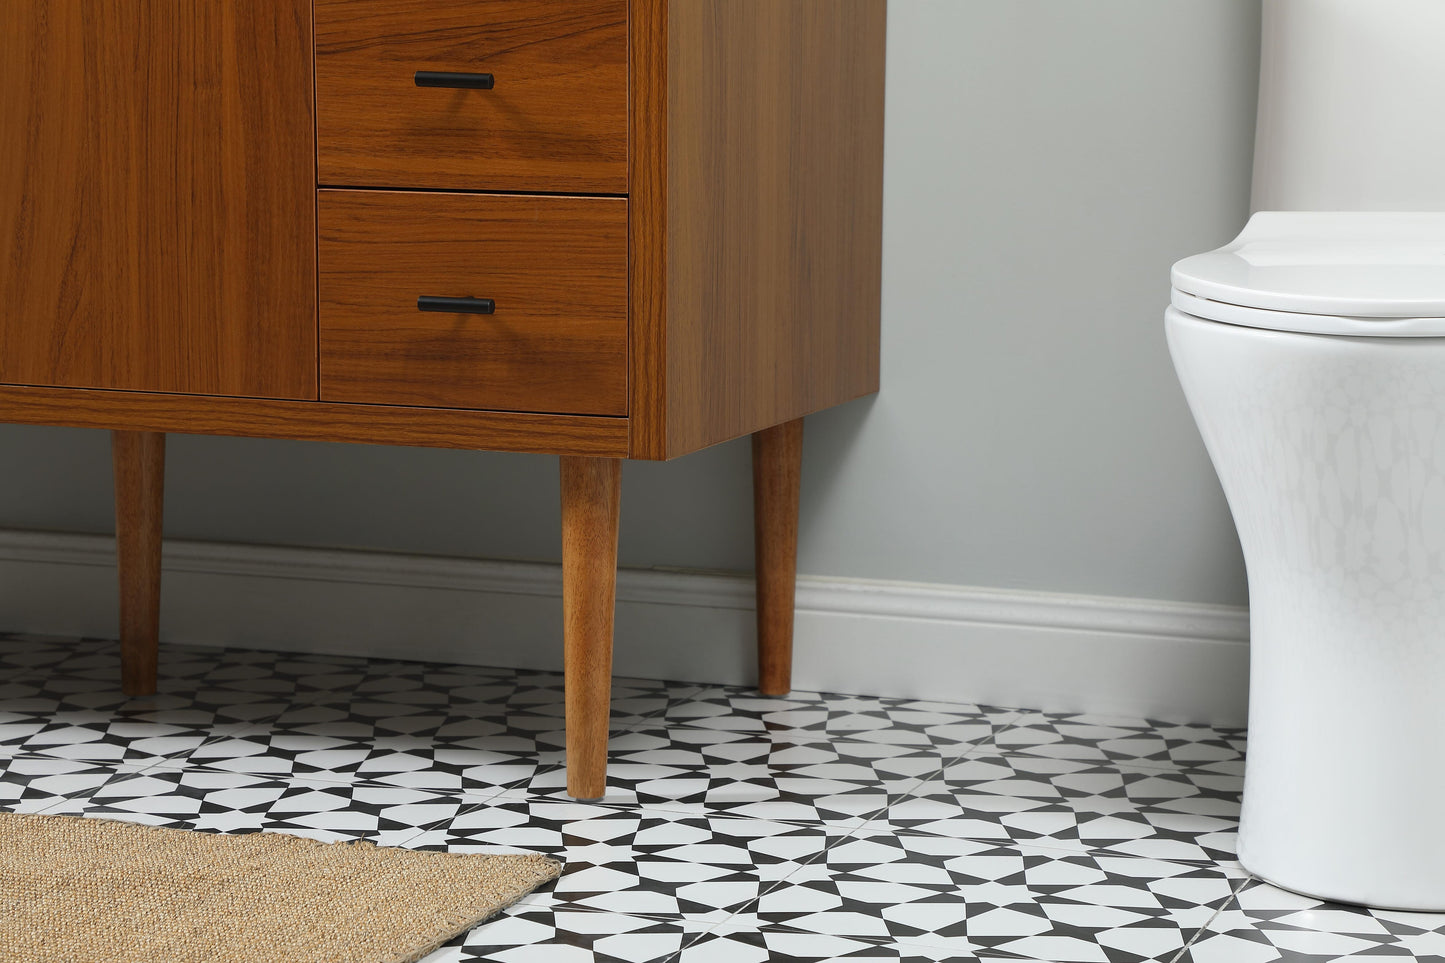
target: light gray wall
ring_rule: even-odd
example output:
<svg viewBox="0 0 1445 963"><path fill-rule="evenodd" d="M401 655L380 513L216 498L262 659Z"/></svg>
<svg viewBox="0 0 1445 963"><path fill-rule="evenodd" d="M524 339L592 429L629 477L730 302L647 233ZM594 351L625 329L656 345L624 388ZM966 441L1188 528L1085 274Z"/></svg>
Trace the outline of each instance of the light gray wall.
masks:
<svg viewBox="0 0 1445 963"><path fill-rule="evenodd" d="M1161 329L1171 261L1227 241L1246 218L1257 73L1259 0L893 0L890 10L883 394L808 420L800 570L806 573L1220 603L1245 602L1243 568L1230 517L1174 377ZM558 541L556 460L546 457L176 436L170 443L166 532L172 537L523 559L556 559ZM625 474L621 556L624 565L739 570L751 568L749 465L746 443L733 443L669 464L629 464ZM111 524L107 437L99 432L0 426L0 527L103 533Z"/></svg>

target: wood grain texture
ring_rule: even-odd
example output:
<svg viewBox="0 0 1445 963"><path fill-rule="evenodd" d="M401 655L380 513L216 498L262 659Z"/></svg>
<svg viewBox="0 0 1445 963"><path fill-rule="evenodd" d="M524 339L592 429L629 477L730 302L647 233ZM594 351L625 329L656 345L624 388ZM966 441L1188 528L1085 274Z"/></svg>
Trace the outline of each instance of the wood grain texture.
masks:
<svg viewBox="0 0 1445 963"><path fill-rule="evenodd" d="M122 691L131 696L154 694L157 684L165 449L164 433L115 431L112 436L115 497Z"/></svg>
<svg viewBox="0 0 1445 963"><path fill-rule="evenodd" d="M627 0L315 0L319 177L324 185L559 192L625 193L627 189ZM493 90L428 89L413 84L416 70L494 74Z"/></svg>
<svg viewBox="0 0 1445 963"><path fill-rule="evenodd" d="M295 398L315 396L314 289L314 185L310 0L219 0L179 4L163 0L17 0L0 4L0 217L0 382Z"/></svg>
<svg viewBox="0 0 1445 963"><path fill-rule="evenodd" d="M5 423L376 444L613 457L624 457L628 449L628 420L623 418L551 415L251 399L32 387L0 387L0 423Z"/></svg>
<svg viewBox="0 0 1445 963"><path fill-rule="evenodd" d="M507 196L371 191L322 191L319 200L320 395L326 401L607 415L627 414L627 203L624 199ZM416 299L421 296L491 298L497 307L493 315L420 313Z"/></svg>
<svg viewBox="0 0 1445 963"><path fill-rule="evenodd" d="M605 794L610 702L620 491L621 462L617 459L563 457L560 461L561 485L566 750L568 794L577 799L601 799Z"/></svg>
<svg viewBox="0 0 1445 963"><path fill-rule="evenodd" d="M795 607L798 524L803 438L803 419L797 419L752 435L759 689L765 695L783 695L790 691Z"/></svg>
<svg viewBox="0 0 1445 963"><path fill-rule="evenodd" d="M671 457L769 427L877 390L880 304L884 79L886 4L883 0L668 0L665 17L647 0L633 0L633 10L650 28L633 42L668 46L634 55L634 114L638 137L664 137L664 158L634 147L634 183L647 191L636 214L654 223L633 226L634 255L651 274L642 283L665 288L665 308L643 302L634 317L638 370L634 378L635 458ZM653 117L660 84L666 84L666 118Z"/></svg>
<svg viewBox="0 0 1445 963"><path fill-rule="evenodd" d="M629 26L630 147L629 158L630 411L633 424L632 457L658 459L667 457L667 184L668 0L631 0Z"/></svg>

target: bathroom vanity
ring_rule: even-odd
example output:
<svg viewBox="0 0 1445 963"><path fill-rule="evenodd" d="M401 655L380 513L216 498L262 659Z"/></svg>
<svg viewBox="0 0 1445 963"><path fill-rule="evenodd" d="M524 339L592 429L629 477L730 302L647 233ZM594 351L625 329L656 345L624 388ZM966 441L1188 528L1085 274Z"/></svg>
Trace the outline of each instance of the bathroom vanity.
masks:
<svg viewBox="0 0 1445 963"><path fill-rule="evenodd" d="M134 695L155 691L165 433L173 432L546 453L561 456L568 790L581 799L604 795L621 459L671 459L744 434L753 436L761 689L771 694L789 689L802 417L878 389L885 0L269 0L13 0L0 5L0 422L104 428L114 433L123 688Z"/></svg>

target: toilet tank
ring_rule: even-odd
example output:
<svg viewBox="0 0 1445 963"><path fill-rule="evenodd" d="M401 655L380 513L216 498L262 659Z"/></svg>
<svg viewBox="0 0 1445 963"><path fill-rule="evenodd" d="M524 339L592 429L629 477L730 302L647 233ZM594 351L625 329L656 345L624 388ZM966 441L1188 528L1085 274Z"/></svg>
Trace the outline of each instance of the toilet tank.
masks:
<svg viewBox="0 0 1445 963"><path fill-rule="evenodd" d="M1445 0L1264 0L1259 103L1254 161L1252 206L1254 210L1400 210L1445 211Z"/></svg>

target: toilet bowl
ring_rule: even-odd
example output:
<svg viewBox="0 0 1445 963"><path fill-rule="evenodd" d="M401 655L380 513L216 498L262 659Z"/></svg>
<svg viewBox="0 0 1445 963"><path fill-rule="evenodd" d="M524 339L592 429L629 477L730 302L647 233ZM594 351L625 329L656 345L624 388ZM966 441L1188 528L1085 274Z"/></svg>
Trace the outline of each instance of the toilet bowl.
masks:
<svg viewBox="0 0 1445 963"><path fill-rule="evenodd" d="M1445 213L1262 212L1228 246L1175 264L1165 332L1180 382L1231 507L1246 561L1250 599L1251 685L1245 786L1238 855L1245 868L1280 887L1317 897L1390 909L1445 911Z"/></svg>

